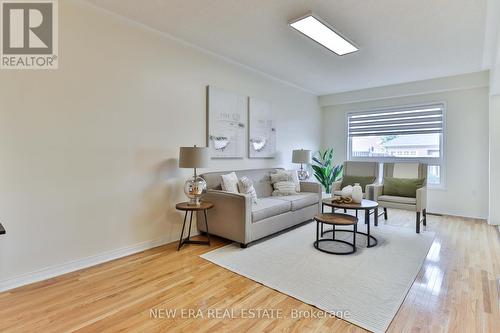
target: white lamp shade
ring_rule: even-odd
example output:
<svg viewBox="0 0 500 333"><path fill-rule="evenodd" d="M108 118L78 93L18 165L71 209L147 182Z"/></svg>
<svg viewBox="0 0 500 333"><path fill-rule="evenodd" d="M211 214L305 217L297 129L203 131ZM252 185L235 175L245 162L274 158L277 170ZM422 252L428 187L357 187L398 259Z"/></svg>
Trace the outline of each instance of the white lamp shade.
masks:
<svg viewBox="0 0 500 333"><path fill-rule="evenodd" d="M209 151L207 147L180 147L179 160L179 168L204 168L208 167L209 159Z"/></svg>
<svg viewBox="0 0 500 333"><path fill-rule="evenodd" d="M292 162L295 163L306 164L310 163L311 157L311 152L310 150L306 150L300 149L302 150L293 150L292 158Z"/></svg>

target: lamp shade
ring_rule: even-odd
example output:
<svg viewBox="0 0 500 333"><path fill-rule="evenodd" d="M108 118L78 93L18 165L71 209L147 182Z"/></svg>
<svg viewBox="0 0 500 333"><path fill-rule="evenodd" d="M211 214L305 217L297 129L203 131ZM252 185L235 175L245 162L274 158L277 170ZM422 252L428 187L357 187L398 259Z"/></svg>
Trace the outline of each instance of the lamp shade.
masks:
<svg viewBox="0 0 500 333"><path fill-rule="evenodd" d="M293 150L292 158L292 162L295 163L305 164L310 163L311 157L311 152L310 150L306 150L300 149L302 150Z"/></svg>
<svg viewBox="0 0 500 333"><path fill-rule="evenodd" d="M209 151L207 147L180 147L179 160L179 168L204 168L208 167L209 157Z"/></svg>

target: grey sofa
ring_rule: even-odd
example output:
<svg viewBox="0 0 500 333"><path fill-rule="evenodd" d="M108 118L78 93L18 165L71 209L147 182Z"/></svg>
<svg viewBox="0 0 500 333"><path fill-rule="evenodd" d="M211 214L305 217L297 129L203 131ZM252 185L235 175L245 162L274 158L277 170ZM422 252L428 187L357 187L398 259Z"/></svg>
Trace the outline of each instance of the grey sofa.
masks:
<svg viewBox="0 0 500 333"><path fill-rule="evenodd" d="M246 247L249 243L312 219L314 215L320 213L321 189L320 184L311 182L301 182L301 192L296 195L288 196L272 196L273 190L269 175L277 169L259 169L235 171L238 178L246 176L252 180L259 199L257 204L253 204L250 196L238 193L230 193L221 190L221 175L232 172L230 171L205 173L201 175L207 182L207 192L202 199L214 203L215 207L208 211L208 223L209 233L240 243L241 247ZM198 213L197 220L197 227L202 232L206 232L204 221L202 213Z"/></svg>

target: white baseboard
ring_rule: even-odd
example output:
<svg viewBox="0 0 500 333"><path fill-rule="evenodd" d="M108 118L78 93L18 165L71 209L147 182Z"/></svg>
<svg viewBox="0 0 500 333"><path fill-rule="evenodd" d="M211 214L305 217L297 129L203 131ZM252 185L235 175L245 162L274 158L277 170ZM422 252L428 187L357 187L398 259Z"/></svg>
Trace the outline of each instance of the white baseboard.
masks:
<svg viewBox="0 0 500 333"><path fill-rule="evenodd" d="M0 292L6 291L12 289L58 276L93 266L116 259L140 252L169 243L173 241L171 234L170 236L165 236L155 240L150 240L128 246L75 260L52 266L39 270L27 273L3 280L0 280ZM194 231L194 235L198 234Z"/></svg>

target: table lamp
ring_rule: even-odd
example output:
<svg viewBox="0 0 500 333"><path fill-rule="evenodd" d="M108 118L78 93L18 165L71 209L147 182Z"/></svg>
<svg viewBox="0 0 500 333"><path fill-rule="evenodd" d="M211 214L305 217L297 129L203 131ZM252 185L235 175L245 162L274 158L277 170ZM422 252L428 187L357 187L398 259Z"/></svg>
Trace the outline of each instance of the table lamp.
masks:
<svg viewBox="0 0 500 333"><path fill-rule="evenodd" d="M302 164L300 170L297 171L299 180L303 181L308 179L309 177L309 172L303 168L303 164L309 164L311 159L311 151L309 150L299 149L301 150L293 150L292 159L292 163Z"/></svg>
<svg viewBox="0 0 500 333"><path fill-rule="evenodd" d="M179 160L179 168L194 168L194 176L186 181L184 188L185 195L190 199L190 204L198 206L200 203L200 198L206 191L207 185L204 179L197 175L197 168L204 168L208 167L209 155L208 147L195 147L180 147Z"/></svg>

